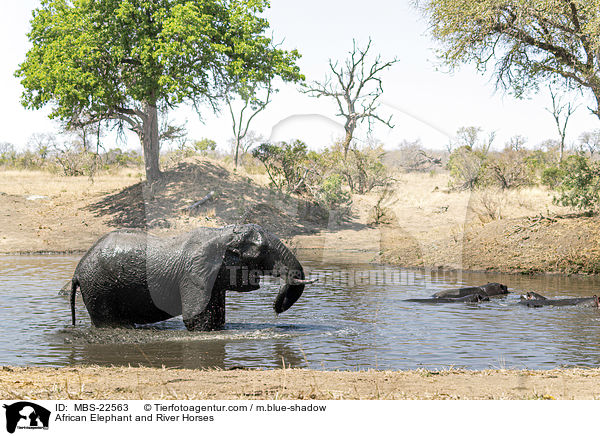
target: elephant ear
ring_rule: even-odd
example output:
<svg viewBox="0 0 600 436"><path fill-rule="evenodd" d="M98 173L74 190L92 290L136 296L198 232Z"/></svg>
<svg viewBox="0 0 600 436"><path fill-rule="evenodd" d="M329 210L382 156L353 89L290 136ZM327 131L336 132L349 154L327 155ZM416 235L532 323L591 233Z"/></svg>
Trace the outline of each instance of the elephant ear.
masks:
<svg viewBox="0 0 600 436"><path fill-rule="evenodd" d="M186 274L181 284L181 291L182 311L184 319L190 319L204 311L210 301L212 295L213 287L221 267L221 262L211 262L198 267Z"/></svg>
<svg viewBox="0 0 600 436"><path fill-rule="evenodd" d="M180 283L181 305L181 310L186 326L203 316L209 304L214 292L214 286L222 267L226 252L231 242L232 234L226 231L217 234L210 240L194 241L185 249L193 254L189 259L184 275Z"/></svg>

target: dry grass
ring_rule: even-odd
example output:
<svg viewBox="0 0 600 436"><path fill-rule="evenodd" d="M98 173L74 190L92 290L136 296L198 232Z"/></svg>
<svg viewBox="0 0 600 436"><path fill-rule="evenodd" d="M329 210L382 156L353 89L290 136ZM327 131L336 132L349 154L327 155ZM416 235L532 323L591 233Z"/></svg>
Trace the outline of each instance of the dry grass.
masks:
<svg viewBox="0 0 600 436"><path fill-rule="evenodd" d="M373 211L382 194L382 187L364 195L353 195L352 220L342 224L317 222L300 210L298 201L269 191L267 176L259 171L233 170L231 165L208 159L182 163L178 168L166 171L168 180L151 193L139 184L141 174L135 169L124 169L114 173L97 175L93 182L88 177L65 177L37 171L0 171L0 229L0 253L85 251L99 236L115 228L137 226L147 221L154 232L175 234L200 226L218 226L240 222L254 222L262 225L295 247L320 250L323 261L344 261L350 263L378 261L413 267L516 271L544 271L597 273L600 269L600 254L597 249L600 219L566 215L570 210L552 205L552 192L536 187L505 191L487 189L474 192L448 191L449 176L446 172L396 174L389 198L385 200L386 215L394 218L381 225L373 225ZM193 216L182 214L181 208L203 197L213 189L218 198ZM551 222L544 221L533 226L529 219L540 215L544 217L568 216ZM29 200L32 195L48 197L41 200Z"/></svg>
<svg viewBox="0 0 600 436"><path fill-rule="evenodd" d="M435 173L403 173L396 175L396 181L391 188L394 193L389 202L391 211L395 219L390 225L378 228L378 234L372 232L369 236L370 244L383 253L383 261L407 266L465 268L465 244L486 225L499 220L509 221L542 214L545 216L568 213L568 209L552 205L553 193L543 188L533 187L504 191L492 188L475 191L448 191L449 174L445 172ZM358 222L366 224L370 221L366 211L372 210L381 194L377 190L366 195L354 197L354 211ZM469 251L467 258L477 257L478 253ZM344 248L341 242L338 248Z"/></svg>
<svg viewBox="0 0 600 436"><path fill-rule="evenodd" d="M600 370L566 369L548 371L500 370L471 371L452 369L436 371L423 370L407 371L383 371L331 372L296 369L260 370L192 370L157 368L104 367L32 368L4 367L0 373L0 399L31 399L35 400L58 399L258 399L267 400L300 399L334 400L443 399L599 399L600 395L597 388L600 378Z"/></svg>
<svg viewBox="0 0 600 436"><path fill-rule="evenodd" d="M129 169L125 168L109 173L103 172L95 176L93 180L86 176L68 177L50 173L46 171L16 170L10 170L0 171L0 188L2 192L11 195L44 195L52 198L69 196L76 197L101 194L124 188L141 180L142 174L139 169Z"/></svg>

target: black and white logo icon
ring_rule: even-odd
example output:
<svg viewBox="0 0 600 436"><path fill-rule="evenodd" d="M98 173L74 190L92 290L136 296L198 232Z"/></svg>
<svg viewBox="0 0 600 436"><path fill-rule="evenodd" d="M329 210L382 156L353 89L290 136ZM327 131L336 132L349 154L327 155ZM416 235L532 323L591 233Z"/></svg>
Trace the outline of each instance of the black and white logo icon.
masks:
<svg viewBox="0 0 600 436"><path fill-rule="evenodd" d="M8 405L4 405L6 416L6 428L9 433L14 433L16 429L48 429L51 412L43 407L31 402L22 401Z"/></svg>

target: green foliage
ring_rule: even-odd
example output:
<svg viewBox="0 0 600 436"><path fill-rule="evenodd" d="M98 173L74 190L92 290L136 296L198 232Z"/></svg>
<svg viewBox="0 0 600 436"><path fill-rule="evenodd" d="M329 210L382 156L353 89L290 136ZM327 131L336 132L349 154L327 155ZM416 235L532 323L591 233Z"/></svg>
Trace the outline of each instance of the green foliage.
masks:
<svg viewBox="0 0 600 436"><path fill-rule="evenodd" d="M486 139L481 137L482 129L478 127L470 126L458 128L456 135L451 141L449 147L452 150L448 160L447 167L451 175L451 186L456 189L462 190L469 189L471 190L486 183L486 166L488 162L488 157L489 151L495 138L495 133L491 132Z"/></svg>
<svg viewBox="0 0 600 436"><path fill-rule="evenodd" d="M50 104L50 117L61 120L67 127L75 127L107 120L117 123L121 129L125 125L138 134L145 150L148 176L158 177L159 123L154 122L154 116L185 102L193 104L197 108L206 102L215 110L231 83L242 85L247 81L265 81L277 78L294 82L304 79L296 65L300 53L279 49L267 35L269 23L262 15L268 6L268 0L71 0L42 0L40 7L34 11L29 38L32 45L15 74L24 86L21 102L26 108L39 109Z"/></svg>
<svg viewBox="0 0 600 436"><path fill-rule="evenodd" d="M12 144L3 141L0 145L0 165L7 166L14 165L16 157L16 152Z"/></svg>
<svg viewBox="0 0 600 436"><path fill-rule="evenodd" d="M317 199L320 205L328 209L333 209L338 207L343 204L348 204L351 202L349 193L344 190L344 178L339 174L331 174L323 179L318 191Z"/></svg>
<svg viewBox="0 0 600 436"><path fill-rule="evenodd" d="M600 164L580 155L571 155L560 164L560 169L563 175L562 180L558 186L559 194L555 199L556 203L567 206L587 212L592 212L596 210L600 203Z"/></svg>
<svg viewBox="0 0 600 436"><path fill-rule="evenodd" d="M352 147L345 158L343 144L337 144L328 149L326 149L321 153L311 152L309 158L313 164L314 170L323 177L330 174L338 174L342 175L352 193L365 194L377 187L386 185L390 178L387 167L384 165L383 160L385 153L381 145L368 145L362 148Z"/></svg>
<svg viewBox="0 0 600 436"><path fill-rule="evenodd" d="M305 180L308 173L307 164L307 146L301 141L295 140L290 143L285 142L281 142L277 144L264 143L253 150L253 156L263 163L273 186L277 189L282 191L284 190L294 193L300 193L306 191Z"/></svg>
<svg viewBox="0 0 600 436"><path fill-rule="evenodd" d="M262 162L271 181L272 186L281 191L299 194L306 197L323 209L333 213L335 221L343 220L350 212L351 199L345 184L346 176L339 171L342 153L338 150L326 150L322 153L307 150L306 146L303 142L296 140L289 143L283 142L276 144L264 143L253 150L253 157Z"/></svg>
<svg viewBox="0 0 600 436"><path fill-rule="evenodd" d="M212 73L223 75L233 74L241 81L251 78L280 76L285 80L297 80L301 78L295 62L300 54L272 48L272 41L264 35L269 23L259 15L268 7L268 2L259 0L224 2L213 0L196 1L184 0L95 0L75 0L71 3L63 0L44 0L34 14L29 40L34 44L16 73L25 88L22 101L25 106L38 109L50 102L54 103L51 117L68 121L83 111L107 116L127 106L133 110L135 103L151 100L174 105L187 100L194 102L211 99L219 85Z"/></svg>
<svg viewBox="0 0 600 436"><path fill-rule="evenodd" d="M540 181L541 184L551 189L556 189L561 183L565 176L565 170L557 166L550 166L543 169L541 174Z"/></svg>
<svg viewBox="0 0 600 436"><path fill-rule="evenodd" d="M346 177L351 191L360 194L368 193L376 187L385 185L390 179L387 170L382 161L383 157L385 153L381 145L374 146L372 145L359 149L355 147L351 149L352 153L348 155L346 170Z"/></svg>
<svg viewBox="0 0 600 436"><path fill-rule="evenodd" d="M131 150L129 151L124 151L119 148L113 148L105 153L100 155L101 159L104 169L109 169L112 167L128 167L132 166L137 167L143 165L143 156L139 152Z"/></svg>
<svg viewBox="0 0 600 436"><path fill-rule="evenodd" d="M551 147L547 151L537 148L529 152L527 156L525 157L525 161L529 168L535 172L539 172L551 166L554 166L559 159L558 148Z"/></svg>
<svg viewBox="0 0 600 436"><path fill-rule="evenodd" d="M471 190L482 185L484 180L485 168L487 161L487 156L482 150L474 150L469 146L463 146L456 149L451 153L447 164L447 168L450 172L451 178L451 186L457 189L462 190L468 189Z"/></svg>
<svg viewBox="0 0 600 436"><path fill-rule="evenodd" d="M217 146L217 142L213 140L208 138L204 138L200 140L193 141L193 147L197 153L198 152L204 154L210 151L215 151Z"/></svg>
<svg viewBox="0 0 600 436"><path fill-rule="evenodd" d="M12 145L7 143L0 143L0 166L13 169L44 170L68 176L76 176L83 175L94 176L98 170L110 170L122 167L139 167L143 165L143 158L141 154L135 151L124 151L118 148L111 149L106 152L97 154L85 150L81 143L73 142L60 144L54 142L43 146L32 146L22 151L16 151Z"/></svg>
<svg viewBox="0 0 600 436"><path fill-rule="evenodd" d="M465 63L474 63L480 71L495 70L498 85L510 89L516 96L521 96L532 90L536 91L540 85L550 80L561 79L566 87L591 91L595 97L600 97L600 78L596 70L600 45L600 0L575 0L571 1L553 0L428 0L421 3L429 16L433 35L442 45L440 55L443 61L452 67Z"/></svg>

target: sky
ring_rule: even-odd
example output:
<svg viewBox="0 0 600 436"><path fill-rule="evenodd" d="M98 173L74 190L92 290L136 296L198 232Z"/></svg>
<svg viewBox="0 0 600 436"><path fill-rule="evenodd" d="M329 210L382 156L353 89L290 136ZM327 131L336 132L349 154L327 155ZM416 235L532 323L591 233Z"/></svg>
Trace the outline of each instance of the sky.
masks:
<svg viewBox="0 0 600 436"><path fill-rule="evenodd" d="M503 91L495 89L493 78L481 75L469 64L451 73L440 63L435 54L436 45L428 35L428 23L421 13L413 8L409 0L370 0L366 8L364 0L304 0L300 2L285 0L272 0L267 16L275 39L283 42L282 48L296 49L303 55L298 64L308 81L324 79L328 72L328 59L343 61L352 47L353 38L362 48L372 38L372 53L381 55L383 60L400 59L382 75L384 92L380 111L384 118L392 114L393 130L379 124L371 134L388 149L395 149L403 140L412 141L419 139L426 148L444 149L455 132L462 126L479 126L486 132L496 131L495 148L501 149L509 138L517 134L526 137L530 146L558 136L552 115L545 110L551 105L550 93L545 90L525 100L518 100ZM9 142L22 150L33 133L59 132L59 125L48 118L49 109L34 111L23 108L19 101L22 88L14 73L29 47L27 36L32 10L39 5L39 0L21 0L17 2L2 2L0 17L0 36L3 56L0 71L0 142ZM298 86L282 84L267 109L256 117L250 128L271 141L302 139L313 149L321 149L330 145L343 135L343 118L336 117L335 102L312 98L298 91ZM226 109L214 115L209 108L201 108L202 121L193 108L182 106L171 113L170 118L177 123L185 123L190 139L210 138L216 140L222 150L228 150L228 140L232 137L230 116ZM587 110L588 101L572 93L572 98L581 105L569 122L567 141L574 142L582 131L600 128L600 121ZM140 148L136 135L128 135L125 143L110 133L104 141L105 147ZM367 141L367 132L364 128L357 132L358 141Z"/></svg>

